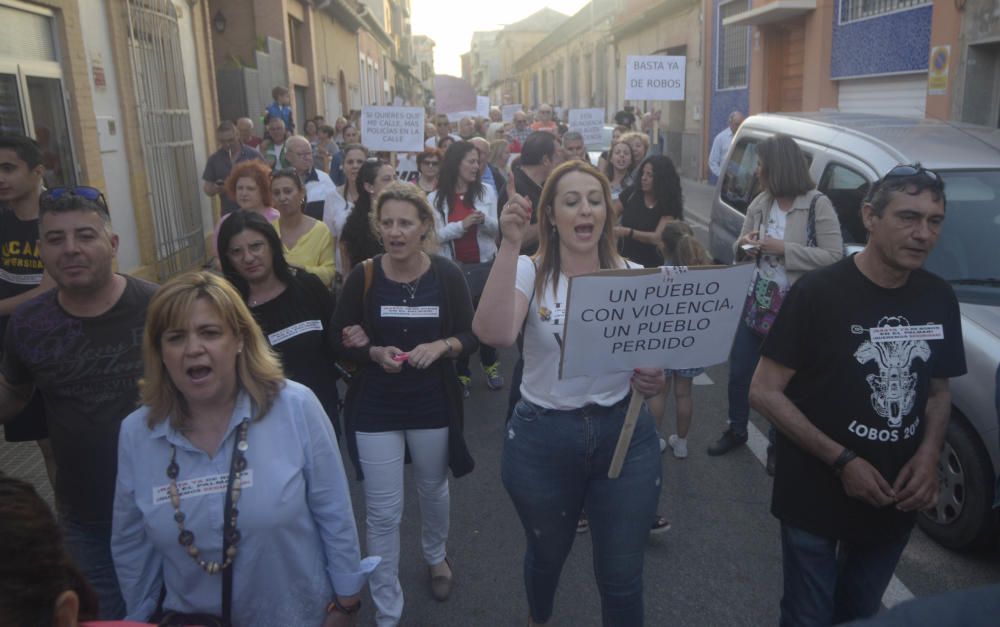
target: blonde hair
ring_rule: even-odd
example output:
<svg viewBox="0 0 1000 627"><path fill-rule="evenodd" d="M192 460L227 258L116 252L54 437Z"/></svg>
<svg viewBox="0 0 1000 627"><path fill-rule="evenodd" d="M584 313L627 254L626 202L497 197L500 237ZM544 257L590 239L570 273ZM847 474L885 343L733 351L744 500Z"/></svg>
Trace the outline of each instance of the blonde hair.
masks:
<svg viewBox="0 0 1000 627"><path fill-rule="evenodd" d="M650 143L649 137L645 133L637 131L631 131L621 135L618 142L624 142L628 143L633 139L639 138L645 147L645 152L648 154Z"/></svg>
<svg viewBox="0 0 1000 627"><path fill-rule="evenodd" d="M624 263L617 251L613 227L613 217L610 188L607 178L594 167L587 163L576 160L572 160L563 163L552 171L547 179L538 203L539 248L533 258L536 268L535 291L541 294L547 280L551 277L553 291L557 290L561 269L559 247L559 236L555 229L552 214L558 183L564 176L572 172L580 172L593 177L599 182L602 188L606 214L598 245L599 268L604 269L619 268L624 267Z"/></svg>
<svg viewBox="0 0 1000 627"><path fill-rule="evenodd" d="M151 428L169 418L171 426L178 431L184 430L190 418L188 404L170 377L163 360L161 344L164 333L185 323L196 300L203 299L211 306L230 330L243 341L243 347L236 357L237 385L252 398L256 413L252 418L259 421L268 413L285 380L280 360L265 339L261 330L240 295L230 283L214 274L202 271L182 274L171 279L159 288L149 304L143 341L144 376L140 382L141 401L149 410L147 424Z"/></svg>
<svg viewBox="0 0 1000 627"><path fill-rule="evenodd" d="M434 254L439 249L436 233L434 212L422 190L414 184L395 181L389 184L383 189L375 200L374 209L371 213L371 227L377 239L381 242L381 235L379 226L384 205L389 199L408 203L414 206L421 223L427 225L428 229L423 239L422 247L425 253Z"/></svg>

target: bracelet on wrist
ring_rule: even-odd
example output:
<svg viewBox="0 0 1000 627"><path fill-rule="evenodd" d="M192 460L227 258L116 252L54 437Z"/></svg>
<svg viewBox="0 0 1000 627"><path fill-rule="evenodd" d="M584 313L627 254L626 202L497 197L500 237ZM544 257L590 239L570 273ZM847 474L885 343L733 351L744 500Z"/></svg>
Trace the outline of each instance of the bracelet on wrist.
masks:
<svg viewBox="0 0 1000 627"><path fill-rule="evenodd" d="M326 614L338 613L352 616L356 614L360 611L362 604L360 597L355 603L350 606L346 606L340 603L339 599L335 597L328 605L326 609Z"/></svg>
<svg viewBox="0 0 1000 627"><path fill-rule="evenodd" d="M835 476L840 477L844 469L849 462L857 457L857 454L851 450L845 447L831 466Z"/></svg>

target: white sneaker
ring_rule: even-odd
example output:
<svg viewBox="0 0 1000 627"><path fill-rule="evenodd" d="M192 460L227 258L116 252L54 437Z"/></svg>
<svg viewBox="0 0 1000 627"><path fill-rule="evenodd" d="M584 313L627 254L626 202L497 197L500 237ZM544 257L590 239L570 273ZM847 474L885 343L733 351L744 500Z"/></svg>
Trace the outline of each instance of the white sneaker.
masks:
<svg viewBox="0 0 1000 627"><path fill-rule="evenodd" d="M686 438L680 438L675 434L669 436L669 444L675 457L682 460L688 456L688 451Z"/></svg>
<svg viewBox="0 0 1000 627"><path fill-rule="evenodd" d="M666 450L667 444L666 439L665 441L662 437L660 438L659 439L659 445L661 454Z"/></svg>

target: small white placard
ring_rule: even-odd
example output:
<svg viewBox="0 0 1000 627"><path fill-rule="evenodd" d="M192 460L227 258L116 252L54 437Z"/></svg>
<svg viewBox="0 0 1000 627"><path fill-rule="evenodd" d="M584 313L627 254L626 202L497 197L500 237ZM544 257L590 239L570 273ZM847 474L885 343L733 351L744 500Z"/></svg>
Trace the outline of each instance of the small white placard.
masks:
<svg viewBox="0 0 1000 627"><path fill-rule="evenodd" d="M676 101L685 99L685 78L686 58L682 56L627 56L627 62L625 99L632 100Z"/></svg>
<svg viewBox="0 0 1000 627"><path fill-rule="evenodd" d="M476 115L481 118L488 119L490 110L490 100L488 96L477 96L477 108Z"/></svg>
<svg viewBox="0 0 1000 627"><path fill-rule="evenodd" d="M582 133L585 145L590 146L599 146L603 140L603 130L605 123L605 117L604 110L599 108L593 108L589 109L571 109L569 112L569 130Z"/></svg>
<svg viewBox="0 0 1000 627"><path fill-rule="evenodd" d="M422 107L401 107L367 106L362 109L362 134L364 145L369 149L375 151L410 152L421 152L424 148L425 113Z"/></svg>
<svg viewBox="0 0 1000 627"><path fill-rule="evenodd" d="M516 112L523 111L523 104L511 104L509 105L503 105L501 109L503 122L512 122Z"/></svg>

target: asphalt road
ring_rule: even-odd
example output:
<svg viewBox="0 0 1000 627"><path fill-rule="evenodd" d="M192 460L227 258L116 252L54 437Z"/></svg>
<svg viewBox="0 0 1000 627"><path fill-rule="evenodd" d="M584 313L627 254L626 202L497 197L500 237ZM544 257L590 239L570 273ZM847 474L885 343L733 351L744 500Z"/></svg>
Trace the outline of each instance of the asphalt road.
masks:
<svg viewBox="0 0 1000 627"><path fill-rule="evenodd" d="M771 481L752 447L744 447L721 458L708 458L704 449L725 429L727 367L722 365L710 369L694 390L695 417L689 439L690 458L678 461L668 452L663 457L664 481L659 510L672 521L673 529L648 541L645 572L646 624L706 626L776 625L782 580L778 523L769 513ZM527 624L527 609L522 579L523 530L501 484L499 469L508 391L488 392L481 372L474 367L473 394L466 402L466 438L477 464L474 473L451 483L452 507L448 550L456 576L451 600L439 604L430 596L428 572L420 553L419 510L409 468L402 530L400 576L406 600L402 625L409 627L486 627ZM896 571L896 579L885 600L890 605L906 599L1000 581L1000 550L965 554L942 549L916 529ZM585 627L600 625L600 607L591 564L590 534L579 535L563 572L551 625ZM34 444L11 445L0 442L0 470L33 480L48 498L52 497ZM705 185L685 182L686 209L700 236L704 235L710 191ZM364 502L360 484L352 481L353 502L362 540L364 536ZM371 602L366 598L360 624L373 625ZM513 350L502 351L503 367L508 378L513 361ZM664 434L673 433L672 408L665 423ZM766 431L766 424L756 415L752 420L759 431Z"/></svg>

